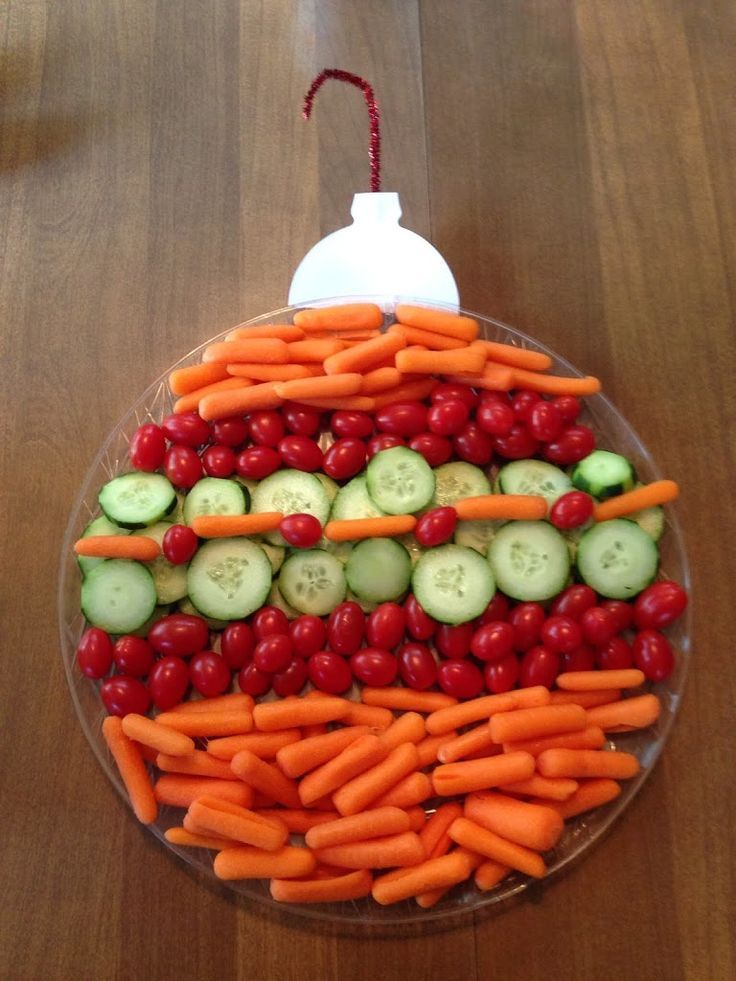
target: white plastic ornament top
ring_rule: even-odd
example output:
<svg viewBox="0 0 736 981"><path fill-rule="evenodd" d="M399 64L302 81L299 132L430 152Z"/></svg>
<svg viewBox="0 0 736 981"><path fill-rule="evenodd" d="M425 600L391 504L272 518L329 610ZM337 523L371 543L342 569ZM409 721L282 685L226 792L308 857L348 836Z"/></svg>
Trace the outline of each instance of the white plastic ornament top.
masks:
<svg viewBox="0 0 736 981"><path fill-rule="evenodd" d="M398 224L402 213L398 194L394 192L355 193L351 210L353 223L325 237L310 250L298 266L291 283L288 299L289 305L297 305L334 297L387 295L404 297L459 306L459 294L452 272L441 254L424 238Z"/></svg>

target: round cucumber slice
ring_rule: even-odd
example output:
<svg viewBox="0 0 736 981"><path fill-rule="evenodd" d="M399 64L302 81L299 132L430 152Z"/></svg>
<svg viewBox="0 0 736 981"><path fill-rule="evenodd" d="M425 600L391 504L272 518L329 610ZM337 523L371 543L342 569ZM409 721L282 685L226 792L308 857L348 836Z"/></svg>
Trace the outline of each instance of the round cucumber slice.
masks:
<svg viewBox="0 0 736 981"><path fill-rule="evenodd" d="M240 619L249 615L263 605L270 589L272 580L271 563L260 546L245 538L223 538L205 542L191 560L187 574L188 594L193 604L205 616L220 620Z"/></svg>
<svg viewBox="0 0 736 981"><path fill-rule="evenodd" d="M99 494L98 500L105 515L122 528L135 529L153 524L160 520L176 507L176 494L174 488L165 476L161 474L135 471L116 477L103 486Z"/></svg>
<svg viewBox="0 0 736 981"><path fill-rule="evenodd" d="M130 529L122 528L108 519L103 513L87 525L82 534L82 538L99 535L130 535ZM89 573L91 569L99 565L107 559L88 556L77 556L77 561L83 576Z"/></svg>
<svg viewBox="0 0 736 981"><path fill-rule="evenodd" d="M157 595L157 601L159 605L168 605L178 601L187 595L187 573L188 563L177 565L170 563L162 553L155 558L145 564L153 577ZM147 528L138 530L132 534L153 538L161 547L166 533L173 523L167 521L158 523Z"/></svg>
<svg viewBox="0 0 736 981"><path fill-rule="evenodd" d="M249 500L248 491L237 481L223 478L203 477L190 490L185 499L183 509L183 517L186 524L191 525L194 518L205 515L244 515L247 511Z"/></svg>
<svg viewBox="0 0 736 981"><path fill-rule="evenodd" d="M435 506L451 506L459 500L468 497L481 496L491 493L491 486L484 472L475 465L461 461L456 461L438 466L434 471L436 484L435 488L434 501Z"/></svg>
<svg viewBox="0 0 736 981"><path fill-rule="evenodd" d="M409 586L412 569L411 557L405 547L392 539L378 538L361 541L353 549L345 566L345 572L349 589L363 600L374 603L379 603L398 599L404 595Z"/></svg>
<svg viewBox="0 0 736 981"><path fill-rule="evenodd" d="M328 475L321 472L315 472L314 475L321 483L325 491L330 502L333 502L340 489L340 485Z"/></svg>
<svg viewBox="0 0 736 981"><path fill-rule="evenodd" d="M507 494L534 495L543 496L550 506L562 495L572 489L572 482L564 471L550 463L541 460L525 459L513 461L503 466L498 473L498 486L501 492Z"/></svg>
<svg viewBox="0 0 736 981"><path fill-rule="evenodd" d="M426 551L414 568L412 579L412 587L417 600L428 615L443 623L456 624L471 620L481 615L495 593L496 585L488 564L482 556L472 549L453 544L446 544Z"/></svg>
<svg viewBox="0 0 736 981"><path fill-rule="evenodd" d="M368 493L373 501L387 514L408 514L419 510L427 505L432 500L435 489L435 475L422 455L403 446L398 446L376 453L368 465L366 472Z"/></svg>
<svg viewBox="0 0 736 981"><path fill-rule="evenodd" d="M488 561L499 589L512 598L524 601L542 601L553 597L563 589L568 579L571 561L567 543L561 534L550 524L540 521L514 521L506 524L499 530L491 542L488 551Z"/></svg>
<svg viewBox="0 0 736 981"><path fill-rule="evenodd" d="M92 569L81 584L81 609L90 624L113 634L131 633L141 627L152 615L156 606L156 592L151 572L142 564L131 560L109 559Z"/></svg>
<svg viewBox="0 0 736 981"><path fill-rule="evenodd" d="M353 478L339 490L333 501L330 514L331 520L349 520L363 518L381 517L386 513L374 502L368 492L366 475L362 474Z"/></svg>
<svg viewBox="0 0 736 981"><path fill-rule="evenodd" d="M471 548L485 556L491 542L498 530L505 523L497 520L479 520L477 521L461 521L457 523L454 535L455 544Z"/></svg>
<svg viewBox="0 0 736 981"><path fill-rule="evenodd" d="M343 565L336 557L321 549L311 549L292 554L283 564L278 581L279 589L287 604L302 613L320 616L326 615L344 599L346 590L346 579Z"/></svg>
<svg viewBox="0 0 736 981"><path fill-rule="evenodd" d="M635 522L625 519L614 519L594 525L580 539L576 555L576 565L581 578L598 593L608 598L626 600L634 597L655 579L659 562L658 548L650 536Z"/></svg>
<svg viewBox="0 0 736 981"><path fill-rule="evenodd" d="M286 469L274 473L260 482L253 493L251 503L251 513L280 512L285 515L306 513L316 516L322 526L326 524L330 511L330 500L320 480L313 474L293 469ZM278 531L268 533L264 536L270 544L282 547L286 546L286 542Z"/></svg>
<svg viewBox="0 0 736 981"><path fill-rule="evenodd" d="M599 499L619 495L632 489L637 478L632 464L624 457L608 450L595 450L577 463L570 474L573 486Z"/></svg>

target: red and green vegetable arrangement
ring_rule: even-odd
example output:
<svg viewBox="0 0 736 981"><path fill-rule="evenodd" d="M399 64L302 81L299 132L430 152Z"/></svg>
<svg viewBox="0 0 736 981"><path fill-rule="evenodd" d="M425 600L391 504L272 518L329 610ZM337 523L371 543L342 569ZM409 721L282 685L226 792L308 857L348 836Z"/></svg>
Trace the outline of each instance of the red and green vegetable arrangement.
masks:
<svg viewBox="0 0 736 981"><path fill-rule="evenodd" d="M539 878L567 820L610 801L640 769L636 755L609 747L607 736L654 725L661 705L650 684L668 679L676 661L666 630L685 610L688 596L678 583L658 578L660 537L665 529L664 505L678 495L672 480L639 485L631 461L596 444L595 432L579 420L585 396L599 391L598 379L555 377L547 354L479 339L479 324L468 317L400 303L387 329L380 307L363 303L297 311L291 323L238 328L204 350L203 362L171 373L174 412L159 423L142 424L130 440L130 469L99 490L100 512L74 546L82 572L81 608L89 624L76 650L80 671L97 682L107 712L102 731L141 822L154 822L162 805L185 809L180 824L166 831L169 842L215 851L214 874L223 879L270 878L273 899L295 903L332 902L369 896L384 905L411 898L426 909L467 879L486 892L512 871Z"/></svg>

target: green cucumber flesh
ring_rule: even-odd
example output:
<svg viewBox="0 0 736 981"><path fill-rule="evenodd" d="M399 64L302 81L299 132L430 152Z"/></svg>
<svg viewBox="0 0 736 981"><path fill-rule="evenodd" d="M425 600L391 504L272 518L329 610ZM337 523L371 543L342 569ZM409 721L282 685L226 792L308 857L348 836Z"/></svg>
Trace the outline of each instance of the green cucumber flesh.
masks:
<svg viewBox="0 0 736 981"><path fill-rule="evenodd" d="M157 604L156 588L150 572L142 563L121 559L109 559L92 569L82 583L81 592L81 609L89 623L112 634L127 634L138 630L152 615Z"/></svg>
<svg viewBox="0 0 736 981"><path fill-rule="evenodd" d="M103 513L113 522L123 528L133 529L155 524L175 509L177 499L175 489L163 474L134 471L114 478L103 486L99 493L98 500Z"/></svg>
<svg viewBox="0 0 736 981"><path fill-rule="evenodd" d="M605 598L629 600L654 581L658 570L659 554L657 546L650 536L635 522L627 519L613 519L595 524L580 539L576 554L576 564L578 572L583 581Z"/></svg>
<svg viewBox="0 0 736 981"><path fill-rule="evenodd" d="M168 605L178 601L187 595L188 590L187 581L187 573L188 563L175 565L169 562L163 553L145 564L153 578L159 605ZM151 538L161 546L166 532L173 526L171 522L159 522L154 525L137 531L132 534Z"/></svg>
<svg viewBox="0 0 736 981"><path fill-rule="evenodd" d="M427 614L442 623L455 624L466 622L474 619L482 614L495 593L496 585L490 568L486 560L473 549L453 544L446 544L427 550L414 567L412 578L412 586L415 597Z"/></svg>
<svg viewBox="0 0 736 981"><path fill-rule="evenodd" d="M326 616L344 599L347 586L344 566L335 556L321 549L309 549L292 554L284 563L281 569L278 581L279 589L286 603L301 613L319 616Z"/></svg>
<svg viewBox="0 0 736 981"><path fill-rule="evenodd" d="M315 516L323 527L326 523L330 512L330 503L327 493L319 479L313 474L293 469L279 470L258 483L251 500L251 513L280 512L285 515L306 513ZM278 531L268 533L264 536L270 544L283 547L287 544Z"/></svg>
<svg viewBox="0 0 736 981"><path fill-rule="evenodd" d="M463 461L456 461L439 466L434 470L435 480L435 489L433 505L438 507L454 505L458 500L470 497L488 495L491 491L491 487L487 477L479 467Z"/></svg>
<svg viewBox="0 0 736 981"><path fill-rule="evenodd" d="M625 493L634 487L636 476L633 466L625 457L607 450L595 450L574 466L571 475L571 480L574 487L589 494L598 499L603 499Z"/></svg>
<svg viewBox="0 0 736 981"><path fill-rule="evenodd" d="M237 481L225 478L203 477L188 491L183 508L183 516L185 524L190 525L196 517L208 515L246 515L249 502L248 491Z"/></svg>
<svg viewBox="0 0 736 981"><path fill-rule="evenodd" d="M376 453L370 461L366 471L368 493L373 501L387 514L409 514L420 510L432 501L435 490L435 475L422 455L403 446L397 446Z"/></svg>
<svg viewBox="0 0 736 981"><path fill-rule="evenodd" d="M110 520L106 515L102 514L90 522L83 531L81 536L82 538L101 535L128 535L131 533L130 529L122 528ZM77 561L83 576L88 574L91 570L106 560L105 558L101 558L89 556L77 556Z"/></svg>
<svg viewBox="0 0 736 981"><path fill-rule="evenodd" d="M243 619L263 605L271 587L272 579L271 563L262 548L257 544L245 538L223 538L208 541L202 544L190 563L187 574L188 594L192 602L205 616L221 620Z"/></svg>
<svg viewBox="0 0 736 981"><path fill-rule="evenodd" d="M511 598L523 601L542 601L552 598L563 589L569 578L571 560L568 544L559 531L546 522L536 521L513 521L504 525L497 533L490 544L487 558L499 589Z"/></svg>
<svg viewBox="0 0 736 981"><path fill-rule="evenodd" d="M376 538L362 541L355 545L346 563L345 572L348 585L351 591L365 601L373 603L378 603L400 599L408 590L411 578L412 566L410 555L404 546L392 539Z"/></svg>
<svg viewBox="0 0 736 981"><path fill-rule="evenodd" d="M498 486L501 493L519 495L536 495L544 497L550 507L562 495L572 489L572 482L564 471L548 462L534 459L514 460L501 468L497 476Z"/></svg>

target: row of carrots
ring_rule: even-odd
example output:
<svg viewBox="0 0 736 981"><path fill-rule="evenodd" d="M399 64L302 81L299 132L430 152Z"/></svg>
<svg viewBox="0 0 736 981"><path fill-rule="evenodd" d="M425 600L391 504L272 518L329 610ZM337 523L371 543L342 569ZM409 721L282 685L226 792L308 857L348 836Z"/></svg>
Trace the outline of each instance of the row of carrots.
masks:
<svg viewBox="0 0 736 981"><path fill-rule="evenodd" d="M478 889L489 890L513 870L538 878L547 872L543 854L553 848L563 833L565 820L610 801L620 793L620 781L637 775L640 762L630 753L606 749L606 735L646 727L656 722L661 706L655 694L632 694L645 680L640 670L570 672L557 678L559 689L531 688L459 702L446 694L398 688L363 688L358 702L317 692L259 704L243 693L184 703L151 719L136 715L105 718L102 731L140 821L156 822L160 804L186 809L181 824L166 831L170 843L216 850L214 873L223 880L269 878L272 896L278 901L300 903L341 901L369 896L384 906L412 897L423 907L432 906L453 886L473 877ZM161 774L152 782L145 761L154 762ZM303 836L304 844L292 842L292 835ZM206 740L206 749L197 748L197 739Z"/></svg>

